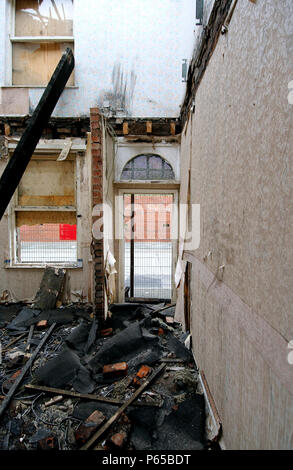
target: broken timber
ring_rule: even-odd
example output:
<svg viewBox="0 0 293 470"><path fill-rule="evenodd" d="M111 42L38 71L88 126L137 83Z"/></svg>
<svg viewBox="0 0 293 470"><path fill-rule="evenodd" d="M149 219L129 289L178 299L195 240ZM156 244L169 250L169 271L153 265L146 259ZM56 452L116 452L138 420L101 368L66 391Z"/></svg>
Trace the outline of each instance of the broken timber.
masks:
<svg viewBox="0 0 293 470"><path fill-rule="evenodd" d="M68 47L62 56L37 106L13 154L4 171L0 180L0 221L23 175L41 136L44 129L48 124L49 119L72 72L74 67L74 57L72 51Z"/></svg>
<svg viewBox="0 0 293 470"><path fill-rule="evenodd" d="M124 403L110 419L106 422L104 426L98 430L80 450L87 450L106 432L109 428L121 415L127 407L133 403L136 399L154 380L156 378L162 373L165 368L165 365L161 365L150 377L146 382L140 386L138 390L131 396L129 400Z"/></svg>
<svg viewBox="0 0 293 470"><path fill-rule="evenodd" d="M56 325L56 323L54 323L47 332L33 353L31 357L27 363L25 365L21 371L20 375L17 378L11 387L5 398L2 403L0 409L0 418L8 405L13 395L17 389L24 377L27 372L31 366L33 362L37 356L39 352L51 334Z"/></svg>
<svg viewBox="0 0 293 470"><path fill-rule="evenodd" d="M60 395L68 396L70 397L89 400L116 405L120 405L125 403L118 399L109 398L92 394L87 394L61 389L44 386L36 385L32 384L24 385L26 389L55 394ZM155 402L137 402L132 404L134 406L160 406L160 404Z"/></svg>

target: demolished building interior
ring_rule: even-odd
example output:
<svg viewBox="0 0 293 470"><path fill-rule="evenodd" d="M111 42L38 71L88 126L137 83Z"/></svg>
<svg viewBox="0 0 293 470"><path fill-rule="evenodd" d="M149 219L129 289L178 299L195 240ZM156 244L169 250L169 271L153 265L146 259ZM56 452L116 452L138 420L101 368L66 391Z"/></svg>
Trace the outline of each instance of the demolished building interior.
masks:
<svg viewBox="0 0 293 470"><path fill-rule="evenodd" d="M0 450L96 450L114 452L244 449L293 449L292 268L292 244L290 234L290 160L292 112L292 2L267 0L162 0L162 19L145 31L147 52L150 38L165 28L171 45L148 59L135 43L141 44L140 20L147 26L157 7L153 0L147 9L134 0L129 1L129 18L121 15L121 7L111 1L113 27L105 24L105 32L96 32L97 19L87 9L97 12L94 0L81 5L81 0L4 0L0 12L11 27L9 39L11 73L2 81L1 68L8 56L0 57L0 301ZM121 34L121 48L137 47L131 68L121 52L120 62L115 59L116 44L97 52L88 50L112 35ZM188 11L195 11L197 21L191 34L168 22L178 11L178 24L187 26ZM191 59L182 59L182 75L179 86L170 71L183 50ZM129 35L130 10L138 25ZM171 50L173 34L179 51ZM87 18L89 32L83 31ZM124 21L126 33L119 27Z"/></svg>

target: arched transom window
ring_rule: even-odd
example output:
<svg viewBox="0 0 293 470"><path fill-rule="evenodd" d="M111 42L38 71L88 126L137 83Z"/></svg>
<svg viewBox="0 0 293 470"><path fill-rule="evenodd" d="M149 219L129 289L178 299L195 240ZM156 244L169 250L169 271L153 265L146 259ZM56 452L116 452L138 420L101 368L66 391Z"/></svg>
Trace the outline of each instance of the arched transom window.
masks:
<svg viewBox="0 0 293 470"><path fill-rule="evenodd" d="M142 154L144 155L139 155L130 160L125 166L122 172L121 176L121 180L171 180L175 179L174 171L169 163L161 157L157 155L151 154Z"/></svg>

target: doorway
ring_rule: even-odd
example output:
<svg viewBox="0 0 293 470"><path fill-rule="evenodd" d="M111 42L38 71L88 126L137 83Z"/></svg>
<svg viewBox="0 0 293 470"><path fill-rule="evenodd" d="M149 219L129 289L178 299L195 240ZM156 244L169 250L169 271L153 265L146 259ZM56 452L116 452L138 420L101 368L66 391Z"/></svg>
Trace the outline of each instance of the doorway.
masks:
<svg viewBox="0 0 293 470"><path fill-rule="evenodd" d="M176 213L177 195L175 191L124 190L122 195L123 199L123 240L121 254L123 259L121 277L123 281L124 300L145 301L173 301L174 297L173 284L173 279L176 256Z"/></svg>

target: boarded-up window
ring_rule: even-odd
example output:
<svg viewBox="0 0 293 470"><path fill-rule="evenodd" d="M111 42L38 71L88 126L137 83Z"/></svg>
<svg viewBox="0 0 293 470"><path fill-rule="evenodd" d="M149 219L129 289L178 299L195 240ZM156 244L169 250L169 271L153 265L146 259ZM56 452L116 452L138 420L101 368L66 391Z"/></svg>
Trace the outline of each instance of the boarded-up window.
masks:
<svg viewBox="0 0 293 470"><path fill-rule="evenodd" d="M76 195L75 160L71 159L64 161L56 161L57 155L33 157L24 174L18 187L15 211L16 245L16 262L22 264L66 263L73 264L77 262L76 210Z"/></svg>
<svg viewBox="0 0 293 470"><path fill-rule="evenodd" d="M73 0L16 0L15 7L15 34L12 40L12 60L13 74L12 72L13 85L46 86L60 59L64 50L68 47L74 50L73 35ZM70 86L74 85L74 73L66 84Z"/></svg>
<svg viewBox="0 0 293 470"><path fill-rule="evenodd" d="M29 164L23 176L18 189L18 206L75 206L75 162L71 160L61 162L44 160L32 160Z"/></svg>
<svg viewBox="0 0 293 470"><path fill-rule="evenodd" d="M73 0L16 0L15 7L15 36L73 36Z"/></svg>

